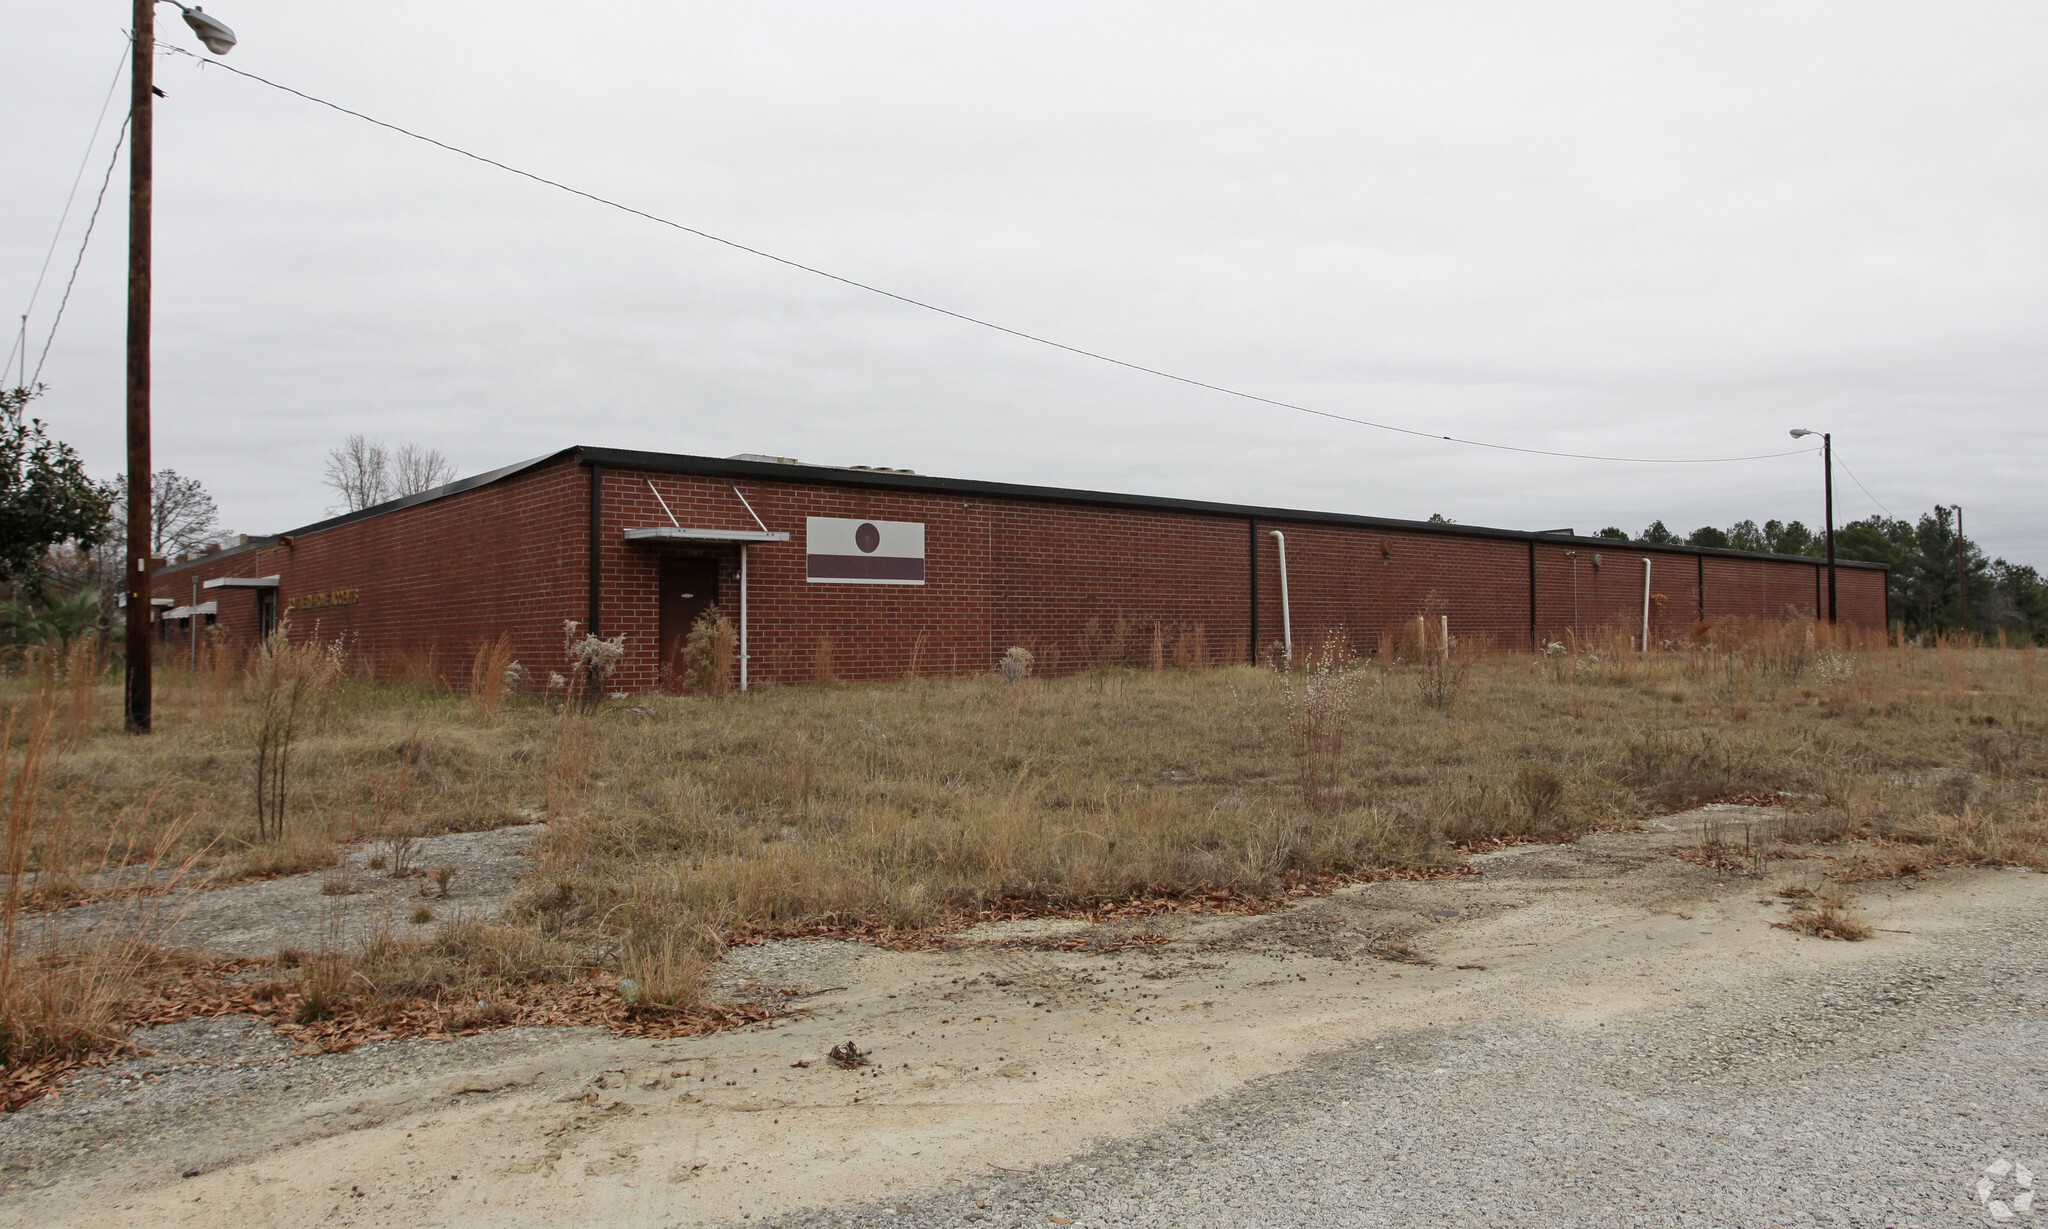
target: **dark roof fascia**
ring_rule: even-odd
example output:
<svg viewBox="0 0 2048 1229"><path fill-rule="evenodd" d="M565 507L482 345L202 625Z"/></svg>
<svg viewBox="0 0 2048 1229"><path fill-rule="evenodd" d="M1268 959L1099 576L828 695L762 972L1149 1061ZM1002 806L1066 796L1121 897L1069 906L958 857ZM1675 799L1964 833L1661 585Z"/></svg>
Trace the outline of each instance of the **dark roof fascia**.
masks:
<svg viewBox="0 0 2048 1229"><path fill-rule="evenodd" d="M182 563L170 564L154 573L161 575L216 561L276 543L280 538L294 538L391 513L467 492L571 456L580 450L568 448L554 453L505 466L416 494L336 516L263 538L252 538L250 542L209 555L200 556Z"/></svg>
<svg viewBox="0 0 2048 1229"><path fill-rule="evenodd" d="M583 464L710 477L823 484L1160 511L1168 511L1227 517L1373 528L1393 531L1579 546L1825 565L1823 558L1603 538L1301 510L896 473L579 446L572 450ZM1838 559L1837 567L1888 571L1888 564Z"/></svg>
<svg viewBox="0 0 2048 1229"><path fill-rule="evenodd" d="M151 574L158 577L204 565L211 564L249 554L275 544L277 536L250 537L247 542L212 553L198 555L186 561L168 564Z"/></svg>
<svg viewBox="0 0 2048 1229"><path fill-rule="evenodd" d="M740 478L1087 505L1092 506L1380 529L1390 531L1622 550L1647 550L1688 555L1824 564L1824 559L1672 544L1664 544L1349 514L919 475L644 451L577 446L489 471L424 492L330 518L157 570L159 576L219 561L275 544L283 537L297 537L392 513L463 493L572 457L580 464L731 479ZM1839 559L1837 567L1889 571L1887 564Z"/></svg>

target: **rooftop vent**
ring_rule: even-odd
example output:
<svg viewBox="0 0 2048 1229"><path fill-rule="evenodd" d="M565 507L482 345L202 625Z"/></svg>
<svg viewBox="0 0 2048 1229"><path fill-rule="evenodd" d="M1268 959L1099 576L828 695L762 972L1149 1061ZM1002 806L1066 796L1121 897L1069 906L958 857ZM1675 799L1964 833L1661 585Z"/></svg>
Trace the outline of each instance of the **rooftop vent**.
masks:
<svg viewBox="0 0 2048 1229"><path fill-rule="evenodd" d="M732 454L726 459L768 464L793 465L806 465L797 458L751 453ZM835 468L865 472L913 475L916 471L909 469L864 465L842 466L815 465L811 468Z"/></svg>

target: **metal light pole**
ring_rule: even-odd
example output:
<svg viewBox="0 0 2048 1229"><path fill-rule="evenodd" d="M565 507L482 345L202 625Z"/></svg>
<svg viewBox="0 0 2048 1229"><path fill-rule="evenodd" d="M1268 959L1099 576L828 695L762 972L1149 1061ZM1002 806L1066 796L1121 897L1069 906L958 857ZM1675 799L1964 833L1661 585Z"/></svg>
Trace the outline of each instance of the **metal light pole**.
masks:
<svg viewBox="0 0 2048 1229"><path fill-rule="evenodd" d="M151 452L150 377L153 157L153 112L154 0L134 0L131 67L129 263L126 386L127 470L127 560L125 569L126 625L124 714L127 730L145 734L151 730L153 643L150 575L153 474ZM230 29L198 8L179 5L185 20L211 52L224 55L237 41Z"/></svg>
<svg viewBox="0 0 2048 1229"><path fill-rule="evenodd" d="M1832 508L1832 470L1831 433L1823 432L1818 433L1805 429L1793 429L1789 434L1796 439L1819 433L1823 439L1825 526L1827 573L1827 621L1832 624L1837 621L1837 587L1835 538Z"/></svg>

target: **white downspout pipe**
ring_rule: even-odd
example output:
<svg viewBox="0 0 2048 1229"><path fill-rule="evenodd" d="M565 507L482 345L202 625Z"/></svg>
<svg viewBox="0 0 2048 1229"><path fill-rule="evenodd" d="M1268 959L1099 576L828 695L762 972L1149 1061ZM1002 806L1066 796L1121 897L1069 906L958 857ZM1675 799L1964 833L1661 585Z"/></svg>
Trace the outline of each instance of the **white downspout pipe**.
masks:
<svg viewBox="0 0 2048 1229"><path fill-rule="evenodd" d="M1642 560L1645 569L1643 595L1641 648L1646 655L1649 650L1649 625L1650 613L1652 560L1645 556Z"/></svg>
<svg viewBox="0 0 2048 1229"><path fill-rule="evenodd" d="M745 693L749 686L749 653L747 544L743 542L740 546L740 623L739 627L740 653L740 690ZM729 483L729 487L764 534L769 532L765 524L735 483Z"/></svg>
<svg viewBox="0 0 2048 1229"><path fill-rule="evenodd" d="M1291 665L1292 659L1291 614L1284 533L1276 529L1268 531L1277 541L1283 620L1283 644L1286 661Z"/></svg>

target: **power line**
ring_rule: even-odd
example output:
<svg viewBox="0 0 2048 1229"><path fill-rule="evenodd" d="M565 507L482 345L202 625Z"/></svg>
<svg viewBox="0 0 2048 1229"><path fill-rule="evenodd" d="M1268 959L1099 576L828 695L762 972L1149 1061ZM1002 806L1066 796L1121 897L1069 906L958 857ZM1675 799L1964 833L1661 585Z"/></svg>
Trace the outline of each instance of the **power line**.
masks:
<svg viewBox="0 0 2048 1229"><path fill-rule="evenodd" d="M1125 360L959 312L794 260L615 201L405 128L226 64L221 60L197 56L181 48L169 49L195 58L203 66L212 66L390 131L526 179L661 225L856 289L1003 334L1118 367L1264 405L1408 436L1512 453L1593 461L1660 464L1734 463L1801 455L1817 451L1809 448L1745 456L1660 458L1588 454L1524 447L1414 429L1332 412L1244 391Z"/></svg>
<svg viewBox="0 0 2048 1229"><path fill-rule="evenodd" d="M48 356L84 258L127 134L129 120L124 118L97 197L64 290L36 364L34 376L24 386L34 388Z"/></svg>
<svg viewBox="0 0 2048 1229"><path fill-rule="evenodd" d="M1834 460L1839 464L1866 496L1892 519L1898 519L1860 480L1841 458L1839 447L1834 447Z"/></svg>
<svg viewBox="0 0 2048 1229"><path fill-rule="evenodd" d="M81 155L81 160L36 280L23 316L31 314L39 295L84 174L89 164L92 150L95 145L128 59L128 48L124 46L122 58L104 99L86 148ZM21 347L24 364L26 360L25 328L23 333L11 347L6 363L0 365L0 372L4 372L16 356L16 346Z"/></svg>

